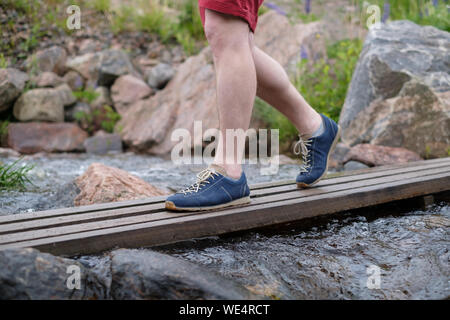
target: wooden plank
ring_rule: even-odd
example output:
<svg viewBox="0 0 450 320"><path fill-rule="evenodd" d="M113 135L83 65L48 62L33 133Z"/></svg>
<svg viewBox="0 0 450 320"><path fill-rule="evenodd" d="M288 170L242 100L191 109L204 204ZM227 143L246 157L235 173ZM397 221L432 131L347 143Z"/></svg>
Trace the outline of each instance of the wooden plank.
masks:
<svg viewBox="0 0 450 320"><path fill-rule="evenodd" d="M12 242L59 236L66 234L77 233L92 230L96 230L121 226L161 220L165 220L192 215L197 215L200 213L175 213L163 211L158 213L141 215L115 219L111 219L77 224L58 227L44 226L46 229L41 229L0 235L0 244L4 244ZM395 175L387 180L386 177L381 177L363 181L352 181L344 184L313 188L305 190L295 190L291 192L286 192L278 194L274 194L254 199L251 204L244 207L250 207L265 203L275 203L293 199L306 198L321 194L331 193L344 190L351 190L363 186L383 184L389 181L397 181L437 174L442 172L442 168L431 168L433 169L422 170Z"/></svg>
<svg viewBox="0 0 450 320"><path fill-rule="evenodd" d="M332 179L338 177L357 176L363 174L369 173L375 170L379 171L392 170L417 166L428 165L436 163L450 163L450 157L445 158L439 158L427 160L415 161L406 163L386 165L355 170L350 171L338 172L328 174L324 179ZM274 182L266 182L254 184L252 186L252 190L254 190L266 188L270 188L276 186L280 186L295 183L295 180L291 179L292 180L282 180Z"/></svg>
<svg viewBox="0 0 450 320"><path fill-rule="evenodd" d="M122 218L129 216L135 216L162 213L153 217L166 217L162 204L153 205L102 211L86 213L82 214L61 216L53 218L44 218L37 220L6 224L0 225L0 235L14 232L67 225L77 224L85 222L90 222ZM301 196L302 197L319 193L342 190L346 188L350 188L357 185L356 182L363 181L365 185L376 183L382 178L387 178L382 172L372 172L369 174L360 175L358 179L348 179L340 177L318 184L316 188L304 190L299 194L295 184L288 186L277 187L270 189L264 189L266 193L265 196L271 195L275 195L282 192L296 192L295 197ZM450 165L442 167L440 164L434 164L426 169L422 167L416 168L404 168L396 170L396 179L401 179L404 177L398 175L402 173L420 172L420 174L426 174L426 170L435 169L450 171ZM276 198L270 197L263 201L275 201ZM338 184L339 181L341 185L334 188L324 188ZM348 185L342 184L351 180L352 184ZM261 193L263 190L257 190L251 193ZM251 205L262 202L260 201L254 201ZM375 178L379 179L373 182L368 181ZM262 194L258 194L252 198L260 197ZM390 172L389 177L394 173ZM288 198L292 198L291 194Z"/></svg>
<svg viewBox="0 0 450 320"><path fill-rule="evenodd" d="M161 207L159 204L164 202L166 196L159 196L146 199L118 202L76 207L56 209L30 213L24 213L0 217L0 225L13 222L38 220L49 217L58 217L95 212L101 211L99 215L92 215L99 218L108 214L122 216L129 214L157 212ZM450 158L413 162L403 165L393 165L366 169L357 174L340 176L332 180L328 179L323 180L316 186L322 186L332 184L341 183L350 180L360 180L385 175L396 174L395 170L401 170L398 172L406 172L416 170L420 170L420 166L431 167L436 167L440 165L450 163ZM252 197L263 195L268 192L279 190L278 192L283 191L282 186L286 186L285 181L281 184L274 183L270 189L266 184L252 187ZM291 181L286 190L290 190L296 186ZM275 189L278 185L281 189ZM62 221L67 221L67 219L62 219Z"/></svg>
<svg viewBox="0 0 450 320"><path fill-rule="evenodd" d="M55 225L70 224L85 221L92 221L104 219L111 219L115 217L128 216L134 216L140 214L146 214L164 211L163 207L154 205L150 206L142 206L134 208L129 208L88 213L81 215L75 215L52 218L44 218L36 221L34 220L25 222L5 224L0 225L0 234L23 229L30 229ZM318 187L321 190L326 190L322 187L350 181L355 182L355 181L366 180L386 176L382 173L378 172L372 172L372 173L360 176L360 179L345 179L339 178L324 182L318 183L317 188L311 189L313 193ZM288 186L289 189L285 188L281 190L277 187L270 189L265 189L265 195L270 195L288 191L290 192L294 192L298 191L295 184ZM416 169L412 168L405 168L395 171L395 174L405 173L415 171L424 172L425 168L420 167ZM428 166L428 169L435 168L439 168L443 170L450 170L450 167L443 167L436 165ZM307 195L308 190L304 190L302 196ZM261 190L257 190L255 193L261 194Z"/></svg>
<svg viewBox="0 0 450 320"><path fill-rule="evenodd" d="M446 170L450 170L450 163L434 163L427 166L415 166L389 170L378 171L374 170L363 173L356 175L340 176L330 179L326 180L326 185L336 185L350 181L363 181L375 178L382 177L388 177L397 175L402 173L413 172L421 171L434 168L439 168L444 171ZM297 189L296 182L290 184L277 186L275 187L255 190L251 190L254 197L263 196L274 193L278 193L291 191ZM320 187L325 184L323 180L316 185L316 187Z"/></svg>
<svg viewBox="0 0 450 320"><path fill-rule="evenodd" d="M1 245L0 249L8 247L35 247L40 250L57 254L69 255L94 253L113 248L117 246L126 248L166 244L197 237L221 234L236 231L295 221L304 218L374 205L448 190L450 183L450 175L446 172L437 174L419 177L369 186L362 186L358 188L318 195L313 197L287 200L282 203L266 203L255 206L229 209L224 211L186 216L170 220L164 220L93 231L35 240L18 242L8 245Z"/></svg>

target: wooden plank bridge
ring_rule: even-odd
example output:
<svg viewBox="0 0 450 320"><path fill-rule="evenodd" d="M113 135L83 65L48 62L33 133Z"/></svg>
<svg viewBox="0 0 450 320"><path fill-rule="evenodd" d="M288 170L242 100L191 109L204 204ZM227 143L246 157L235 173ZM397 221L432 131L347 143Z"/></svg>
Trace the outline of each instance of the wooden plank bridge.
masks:
<svg viewBox="0 0 450 320"><path fill-rule="evenodd" d="M0 216L0 249L19 247L33 247L43 251L65 256L96 253L117 247L129 248L162 245L190 239L287 223L310 217L328 214L442 192L450 190L450 158L445 158L379 167L347 173L343 175L326 178L310 189L297 189L294 181L285 181L255 185L251 187L252 204L220 210L198 213L177 213L169 212L164 209L164 197L157 197L140 200L110 203Z"/></svg>

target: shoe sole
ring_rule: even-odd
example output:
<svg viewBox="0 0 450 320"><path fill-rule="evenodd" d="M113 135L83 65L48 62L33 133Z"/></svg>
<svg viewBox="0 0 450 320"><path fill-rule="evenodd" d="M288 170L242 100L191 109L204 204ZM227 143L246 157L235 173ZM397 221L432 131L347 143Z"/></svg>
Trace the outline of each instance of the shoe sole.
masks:
<svg viewBox="0 0 450 320"><path fill-rule="evenodd" d="M201 207L178 207L171 201L166 201L165 204L165 208L169 210L176 211L200 211L215 210L227 207L241 205L251 203L250 196L247 197L240 198L224 204L222 204L213 206Z"/></svg>
<svg viewBox="0 0 450 320"><path fill-rule="evenodd" d="M328 153L326 165L326 168L323 174L316 180L312 183L308 184L304 183L297 183L297 187L300 188L308 188L319 182L327 173L328 171L328 166L330 157L336 146L341 134L341 129L339 125L338 127L338 131L334 140L332 144Z"/></svg>

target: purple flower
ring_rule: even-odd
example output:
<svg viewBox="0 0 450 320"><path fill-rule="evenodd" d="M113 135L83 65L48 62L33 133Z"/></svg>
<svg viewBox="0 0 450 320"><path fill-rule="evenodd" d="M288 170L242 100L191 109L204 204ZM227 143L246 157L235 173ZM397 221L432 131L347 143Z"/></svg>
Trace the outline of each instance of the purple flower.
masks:
<svg viewBox="0 0 450 320"><path fill-rule="evenodd" d="M284 10L275 4L274 3L266 2L263 4L270 9L271 9L282 15L286 16L287 14Z"/></svg>
<svg viewBox="0 0 450 320"><path fill-rule="evenodd" d="M308 54L306 49L303 44L302 46L301 44L300 56L302 60L307 60L308 58Z"/></svg>
<svg viewBox="0 0 450 320"><path fill-rule="evenodd" d="M311 11L311 0L306 0L305 3L305 10L306 14L309 14Z"/></svg>
<svg viewBox="0 0 450 320"><path fill-rule="evenodd" d="M390 14L390 3L388 2L387 1L384 5L384 10L383 15L381 19L381 20L384 24L389 18Z"/></svg>
<svg viewBox="0 0 450 320"><path fill-rule="evenodd" d="M440 1L437 0L433 0L432 3L434 7L437 7L438 6L438 2Z"/></svg>

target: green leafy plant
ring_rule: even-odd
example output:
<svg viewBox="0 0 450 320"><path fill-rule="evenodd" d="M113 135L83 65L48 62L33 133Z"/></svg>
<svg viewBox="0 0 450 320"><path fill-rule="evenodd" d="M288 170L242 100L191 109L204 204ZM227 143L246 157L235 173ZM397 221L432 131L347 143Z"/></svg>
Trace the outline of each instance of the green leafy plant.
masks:
<svg viewBox="0 0 450 320"><path fill-rule="evenodd" d="M105 105L101 108L97 108L89 112L80 111L75 113L74 116L75 120L79 123L80 127L87 131L89 134L93 134L96 131L102 129L107 132L112 133L114 132L114 128L116 124L121 118L120 114L118 114L111 106Z"/></svg>
<svg viewBox="0 0 450 320"><path fill-rule="evenodd" d="M105 104L104 109L106 112L106 119L101 122L101 128L107 132L112 133L114 132L114 128L116 124L121 118L120 114L119 114L111 107L106 105Z"/></svg>
<svg viewBox="0 0 450 320"><path fill-rule="evenodd" d="M75 120L79 123L80 127L87 131L90 135L93 133L95 129L93 124L94 116L93 112L89 112L79 111L74 114L74 116Z"/></svg>
<svg viewBox="0 0 450 320"><path fill-rule="evenodd" d="M94 91L96 90L89 88L87 88L83 90L73 91L73 95L77 98L77 100L90 104L98 97L99 97L100 93L96 92Z"/></svg>
<svg viewBox="0 0 450 320"><path fill-rule="evenodd" d="M8 165L0 163L0 190L6 190L17 189L24 190L27 183L32 183L28 176L29 171L33 169L35 165L28 165L18 166L19 162L24 158L22 157Z"/></svg>

